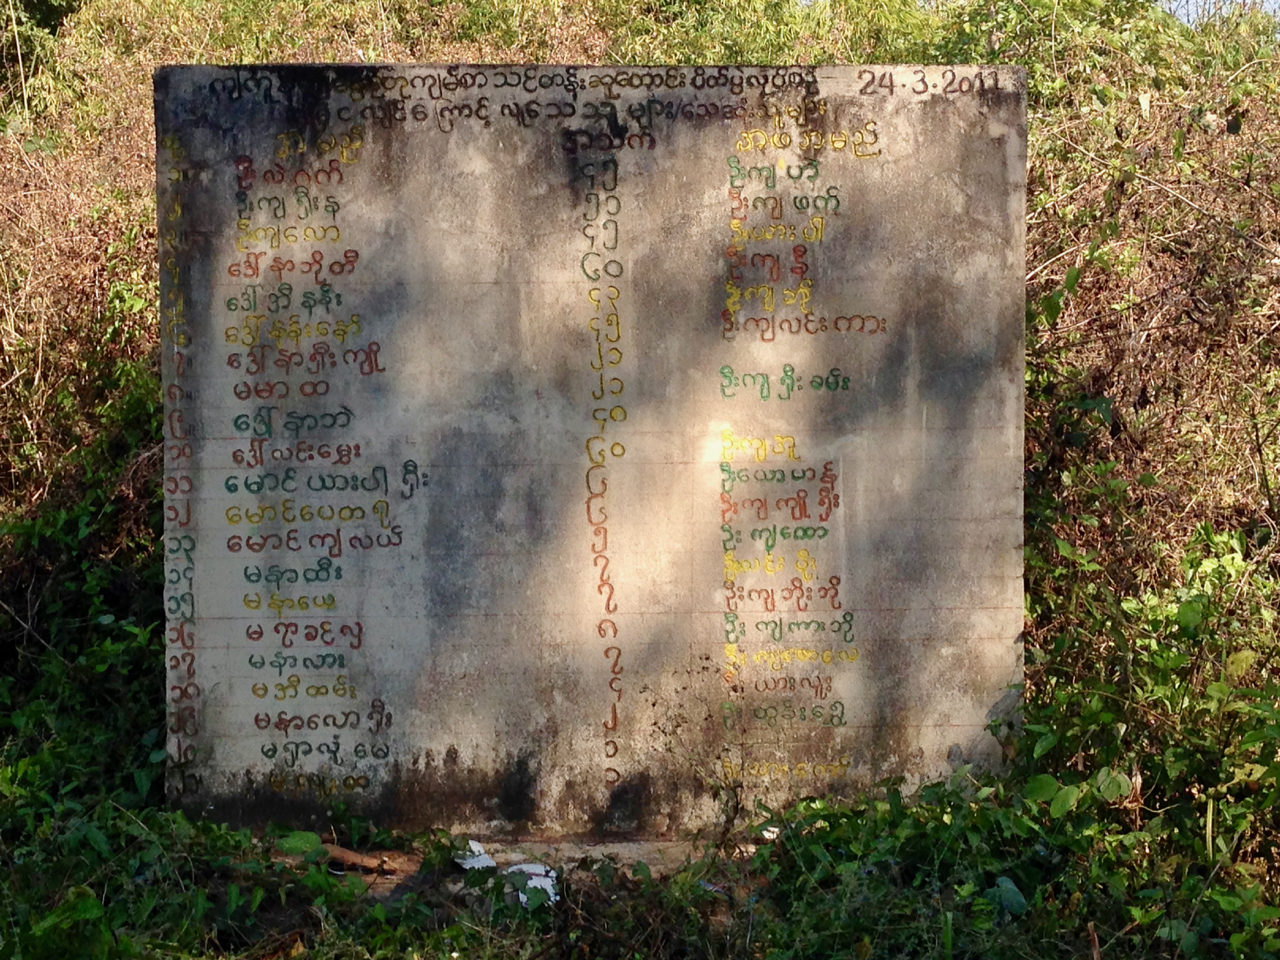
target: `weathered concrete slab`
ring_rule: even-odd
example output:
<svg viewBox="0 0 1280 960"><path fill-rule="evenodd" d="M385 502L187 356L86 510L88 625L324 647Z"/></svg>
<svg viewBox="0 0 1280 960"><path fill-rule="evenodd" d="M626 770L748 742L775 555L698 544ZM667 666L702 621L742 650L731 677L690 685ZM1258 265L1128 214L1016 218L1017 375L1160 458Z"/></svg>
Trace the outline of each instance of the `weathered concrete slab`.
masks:
<svg viewBox="0 0 1280 960"><path fill-rule="evenodd" d="M850 791L887 776L935 777L960 762L995 763L999 748L984 729L1020 677L1025 97L1020 71L971 67L695 68L351 67L164 68L155 75L165 393L171 791L189 808L238 818L305 816L336 800L400 826L442 826L486 835L671 835L715 823L735 789L747 804Z"/></svg>

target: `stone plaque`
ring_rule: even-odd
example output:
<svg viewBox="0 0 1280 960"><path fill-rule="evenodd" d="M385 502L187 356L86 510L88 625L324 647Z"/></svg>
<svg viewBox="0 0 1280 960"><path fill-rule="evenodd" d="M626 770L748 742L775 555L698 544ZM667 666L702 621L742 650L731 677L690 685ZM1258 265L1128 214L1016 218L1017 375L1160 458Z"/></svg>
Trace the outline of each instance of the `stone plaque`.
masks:
<svg viewBox="0 0 1280 960"><path fill-rule="evenodd" d="M1016 699L1021 647L1025 80L1016 68L423 66L164 67L155 76L165 431L170 792L186 807L237 820L306 818L337 801L388 824L489 834L666 836L715 824L736 792L745 804L851 792L891 775L913 782L1000 758L988 725Z"/></svg>

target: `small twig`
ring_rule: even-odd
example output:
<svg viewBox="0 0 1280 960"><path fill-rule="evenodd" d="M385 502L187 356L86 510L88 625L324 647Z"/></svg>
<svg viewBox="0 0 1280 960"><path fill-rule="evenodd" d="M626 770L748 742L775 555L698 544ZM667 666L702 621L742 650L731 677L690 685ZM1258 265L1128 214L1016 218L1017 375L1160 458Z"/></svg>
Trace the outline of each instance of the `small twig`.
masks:
<svg viewBox="0 0 1280 960"><path fill-rule="evenodd" d="M1069 248L1039 265L1026 275L1026 282L1029 282L1039 273L1054 263L1085 247L1089 246L1089 242L1086 241Z"/></svg>
<svg viewBox="0 0 1280 960"><path fill-rule="evenodd" d="M1111 938L1103 949L1109 948L1113 944L1132 930L1140 925L1140 921L1136 920L1131 922L1122 929Z"/></svg>
<svg viewBox="0 0 1280 960"><path fill-rule="evenodd" d="M1057 55L1056 20L1058 9L1058 0L1054 0L1053 10L1051 16L1051 44L1050 48L1054 71L1055 76L1060 76L1061 74L1058 64Z"/></svg>
<svg viewBox="0 0 1280 960"><path fill-rule="evenodd" d="M529 957L528 960L538 960L548 954L551 950L560 945L559 940L553 937L548 944Z"/></svg>
<svg viewBox="0 0 1280 960"><path fill-rule="evenodd" d="M1134 171L1137 179L1156 187L1200 213L1228 227L1244 241L1273 256L1280 256L1280 250L1268 246L1248 235L1235 226L1225 217L1203 207L1169 187L1165 184L1142 173ZM1107 166L1106 161L1062 135L1054 133L1054 136L1100 165Z"/></svg>
<svg viewBox="0 0 1280 960"><path fill-rule="evenodd" d="M1094 321L1112 312L1108 309L1096 312L1082 320L1070 325L1060 326L1045 335L1046 341L1051 333L1061 333L1088 326ZM1129 305L1126 309L1130 311L1151 301L1177 287L1181 281L1174 280L1151 293ZM1177 321L1163 326L1176 326L1189 321ZM1159 329L1154 326L1146 326L1144 330ZM1099 338L1108 334L1099 334Z"/></svg>
<svg viewBox="0 0 1280 960"><path fill-rule="evenodd" d="M8 3L16 49L22 90L25 122L29 125L30 119L28 93L22 56L20 39L13 0Z"/></svg>
<svg viewBox="0 0 1280 960"><path fill-rule="evenodd" d="M1254 59L1240 68L1223 82L1229 84L1241 73L1250 67L1258 64L1271 62L1269 58L1264 58L1260 59Z"/></svg>
<svg viewBox="0 0 1280 960"><path fill-rule="evenodd" d="M1255 447L1255 452L1258 458L1260 478L1267 501L1272 520L1280 515L1277 510L1277 503L1270 480L1269 473L1265 459L1264 440L1260 434L1256 417L1251 417L1251 424ZM1268 436L1276 431L1274 426Z"/></svg>
<svg viewBox="0 0 1280 960"><path fill-rule="evenodd" d="M28 634L47 649L51 653L55 656L66 666L70 666L69 662L25 621L6 603L0 599L0 605L24 630Z"/></svg>
<svg viewBox="0 0 1280 960"><path fill-rule="evenodd" d="M165 859L169 861L170 866L182 892L186 894L186 887L178 870L178 865L169 854L165 844L157 844L162 851ZM113 800L111 804L118 810L130 818L148 835L153 838L157 838L156 833L140 821L137 816Z"/></svg>

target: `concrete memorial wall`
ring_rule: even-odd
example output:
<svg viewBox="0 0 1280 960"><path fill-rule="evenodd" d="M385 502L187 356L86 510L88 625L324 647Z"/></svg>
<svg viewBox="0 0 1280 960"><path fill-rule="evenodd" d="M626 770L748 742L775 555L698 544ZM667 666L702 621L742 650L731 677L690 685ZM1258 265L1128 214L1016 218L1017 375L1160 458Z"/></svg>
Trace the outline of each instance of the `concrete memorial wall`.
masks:
<svg viewBox="0 0 1280 960"><path fill-rule="evenodd" d="M1021 664L1025 81L1018 69L910 66L617 68L411 65L162 68L155 76L164 394L170 791L186 808L239 820L305 818L335 801L394 825L501 834L666 836L715 824L728 789L775 805L810 794L844 794L891 775L915 781L1000 757L987 725L1012 704Z"/></svg>

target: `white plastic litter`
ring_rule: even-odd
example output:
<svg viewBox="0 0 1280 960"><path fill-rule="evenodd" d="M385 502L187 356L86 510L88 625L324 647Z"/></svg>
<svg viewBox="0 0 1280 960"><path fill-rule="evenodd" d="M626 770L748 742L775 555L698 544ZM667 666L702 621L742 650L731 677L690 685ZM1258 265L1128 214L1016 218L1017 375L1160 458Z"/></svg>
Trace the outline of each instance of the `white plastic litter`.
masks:
<svg viewBox="0 0 1280 960"><path fill-rule="evenodd" d="M528 898L525 891L531 888L539 889L545 892L550 903L555 903L559 898L556 889L557 874L553 869L544 865L535 863L524 863L512 866L505 871L507 875L514 873L524 874L528 878L523 888L516 891L522 906L529 907ZM485 852L483 846L475 840L468 840L468 852L459 854L453 859L465 870L481 869L498 866L496 861Z"/></svg>
<svg viewBox="0 0 1280 960"><path fill-rule="evenodd" d="M507 874L518 872L526 874L529 878L526 885L526 889L535 888L543 890L548 895L548 902L553 903L557 902L558 896L556 889L556 872L551 868L541 864L531 863L525 863L512 866ZM522 906L529 907L528 899L524 890L517 890Z"/></svg>
<svg viewBox="0 0 1280 960"><path fill-rule="evenodd" d="M485 853L481 844L471 839L468 843L469 854L460 854L453 859L464 869L471 870L497 866L496 861Z"/></svg>

